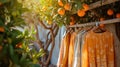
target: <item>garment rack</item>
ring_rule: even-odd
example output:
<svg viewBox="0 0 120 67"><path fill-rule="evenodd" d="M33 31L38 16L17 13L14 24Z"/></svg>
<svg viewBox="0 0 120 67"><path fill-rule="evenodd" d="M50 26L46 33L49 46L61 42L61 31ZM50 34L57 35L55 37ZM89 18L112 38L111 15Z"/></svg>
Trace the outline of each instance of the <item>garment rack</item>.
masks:
<svg viewBox="0 0 120 67"><path fill-rule="evenodd" d="M114 18L116 19L112 19L99 22L91 22L83 24L72 25L68 27L80 27L93 26L97 24L97 23L100 24L106 24L119 23L120 22L120 18Z"/></svg>
<svg viewBox="0 0 120 67"><path fill-rule="evenodd" d="M96 23L101 24L107 24L120 22L120 18L117 18L113 19L107 20L100 22L91 22L83 24L80 24L68 26L69 27L79 27L92 26L96 25ZM120 1L120 0L101 0L103 1L98 1L94 3L89 5L90 6L89 10L94 9L101 6L113 3L119 1Z"/></svg>

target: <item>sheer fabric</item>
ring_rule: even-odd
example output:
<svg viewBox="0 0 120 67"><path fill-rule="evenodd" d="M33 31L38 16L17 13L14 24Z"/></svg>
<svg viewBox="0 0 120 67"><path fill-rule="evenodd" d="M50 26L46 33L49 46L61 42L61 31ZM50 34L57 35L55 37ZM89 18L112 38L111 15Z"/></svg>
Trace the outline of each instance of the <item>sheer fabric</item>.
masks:
<svg viewBox="0 0 120 67"><path fill-rule="evenodd" d="M68 55L69 51L70 37L70 33L67 33L63 39L61 45L60 49L59 58L57 63L57 67L68 67Z"/></svg>
<svg viewBox="0 0 120 67"><path fill-rule="evenodd" d="M114 67L114 52L113 41L113 37L112 33L111 33L107 31L103 33L96 33L92 31L90 31L90 33L89 31L85 37L84 44L82 51L82 67Z"/></svg>
<svg viewBox="0 0 120 67"><path fill-rule="evenodd" d="M74 32L72 33L71 34L70 40L69 51L68 63L68 67L72 67L73 65L74 53L74 47L75 45L76 33Z"/></svg>

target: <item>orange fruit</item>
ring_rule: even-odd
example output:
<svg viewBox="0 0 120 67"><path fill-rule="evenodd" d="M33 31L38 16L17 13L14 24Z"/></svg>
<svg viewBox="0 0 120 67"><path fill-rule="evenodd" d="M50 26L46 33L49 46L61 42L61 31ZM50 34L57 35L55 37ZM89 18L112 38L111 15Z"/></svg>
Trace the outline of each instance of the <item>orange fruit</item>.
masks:
<svg viewBox="0 0 120 67"><path fill-rule="evenodd" d="M72 21L71 23L70 21L70 25L74 25L76 23Z"/></svg>
<svg viewBox="0 0 120 67"><path fill-rule="evenodd" d="M114 11L112 9L108 9L107 12L107 13L109 16L113 15Z"/></svg>
<svg viewBox="0 0 120 67"><path fill-rule="evenodd" d="M65 14L65 9L61 8L58 9L58 14L63 15Z"/></svg>
<svg viewBox="0 0 120 67"><path fill-rule="evenodd" d="M116 16L116 18L120 18L120 13L117 13Z"/></svg>
<svg viewBox="0 0 120 67"><path fill-rule="evenodd" d="M101 16L100 21L104 21L106 19L102 17Z"/></svg>
<svg viewBox="0 0 120 67"><path fill-rule="evenodd" d="M1 51L3 47L0 45L0 51Z"/></svg>
<svg viewBox="0 0 120 67"><path fill-rule="evenodd" d="M52 24L52 21L48 20L50 21L47 21L48 24Z"/></svg>
<svg viewBox="0 0 120 67"><path fill-rule="evenodd" d="M22 48L22 43L21 42L17 44L16 43L16 48Z"/></svg>
<svg viewBox="0 0 120 67"><path fill-rule="evenodd" d="M4 32L4 30L5 32L4 27L0 27L0 32Z"/></svg>
<svg viewBox="0 0 120 67"><path fill-rule="evenodd" d="M86 12L85 14L85 11L80 9L81 10L78 10L77 14L79 14L77 15L81 17L85 16Z"/></svg>
<svg viewBox="0 0 120 67"><path fill-rule="evenodd" d="M58 4L59 6L63 6L64 5L62 1L63 0L58 0Z"/></svg>
<svg viewBox="0 0 120 67"><path fill-rule="evenodd" d="M68 3L64 5L65 10L70 10L71 7L69 3Z"/></svg>
<svg viewBox="0 0 120 67"><path fill-rule="evenodd" d="M100 28L104 28L105 25L104 24L100 24L99 26Z"/></svg>
<svg viewBox="0 0 120 67"><path fill-rule="evenodd" d="M89 9L89 5L88 4L84 4L82 5L84 9L82 10L88 11Z"/></svg>

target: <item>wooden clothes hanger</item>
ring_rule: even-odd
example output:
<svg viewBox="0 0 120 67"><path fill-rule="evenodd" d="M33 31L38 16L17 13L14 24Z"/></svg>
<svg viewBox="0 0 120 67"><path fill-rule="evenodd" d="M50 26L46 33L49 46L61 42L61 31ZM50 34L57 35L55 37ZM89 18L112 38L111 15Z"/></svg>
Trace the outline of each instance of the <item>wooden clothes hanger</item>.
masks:
<svg viewBox="0 0 120 67"><path fill-rule="evenodd" d="M102 33L106 31L107 30L103 27L102 29L99 25L101 24L97 23L96 22L96 27L94 27L93 31L96 33Z"/></svg>
<svg viewBox="0 0 120 67"><path fill-rule="evenodd" d="M81 27L75 27L75 32L78 33L83 30L87 32L91 30L93 27L94 26L87 26L89 27L83 26Z"/></svg>

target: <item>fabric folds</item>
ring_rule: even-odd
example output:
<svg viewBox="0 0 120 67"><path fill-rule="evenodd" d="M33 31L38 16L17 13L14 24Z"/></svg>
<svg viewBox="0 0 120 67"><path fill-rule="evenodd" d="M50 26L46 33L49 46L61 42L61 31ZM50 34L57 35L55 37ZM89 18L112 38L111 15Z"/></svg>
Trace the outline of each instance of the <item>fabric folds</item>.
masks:
<svg viewBox="0 0 120 67"><path fill-rule="evenodd" d="M93 30L86 32L85 30L81 30L79 33L75 33L75 32L70 33L70 32L65 35L62 40L61 43L60 49L59 56L57 64L57 67L115 67L115 56L114 51L115 53L114 48L114 37L112 33L108 31L103 32L99 33L95 33Z"/></svg>
<svg viewBox="0 0 120 67"><path fill-rule="evenodd" d="M70 43L69 47L69 51L68 62L68 67L72 67L73 65L74 53L74 48L75 44L76 34L74 31L73 33L71 33Z"/></svg>
<svg viewBox="0 0 120 67"><path fill-rule="evenodd" d="M75 43L74 50L74 55L73 66L71 67L81 67L81 57L82 53L81 48L82 50L82 44L83 42L82 43L83 39L84 36L86 31L82 30L83 31L80 31L76 37L75 41L74 45Z"/></svg>
<svg viewBox="0 0 120 67"><path fill-rule="evenodd" d="M60 52L59 51L59 56L57 64L57 67L68 67L68 55L69 51L70 37L70 33L67 33L64 37L61 43Z"/></svg>
<svg viewBox="0 0 120 67"><path fill-rule="evenodd" d="M113 46L114 42L112 33L108 32L108 31L101 33L96 33L92 31L90 31L90 33L89 31L85 37L84 45L82 55L82 67L115 67L114 62L114 48Z"/></svg>

